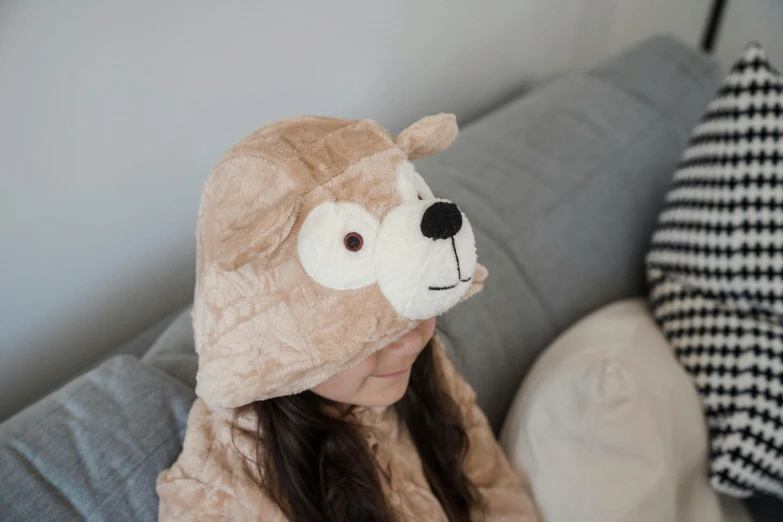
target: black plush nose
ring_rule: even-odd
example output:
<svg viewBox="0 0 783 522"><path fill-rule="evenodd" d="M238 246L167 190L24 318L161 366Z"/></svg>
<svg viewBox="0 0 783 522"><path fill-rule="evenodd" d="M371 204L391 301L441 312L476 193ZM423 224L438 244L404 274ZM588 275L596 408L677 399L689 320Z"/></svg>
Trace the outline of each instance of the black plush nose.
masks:
<svg viewBox="0 0 783 522"><path fill-rule="evenodd" d="M453 237L460 231L462 224L462 216L460 210L454 203L446 202L435 202L425 210L421 223L421 231L424 236L433 239L447 239Z"/></svg>

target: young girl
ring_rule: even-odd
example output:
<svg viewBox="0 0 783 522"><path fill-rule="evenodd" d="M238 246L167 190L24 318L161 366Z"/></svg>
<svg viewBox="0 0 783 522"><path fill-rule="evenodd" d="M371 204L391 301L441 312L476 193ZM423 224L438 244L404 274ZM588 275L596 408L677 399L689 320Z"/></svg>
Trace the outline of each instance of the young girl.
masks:
<svg viewBox="0 0 783 522"><path fill-rule="evenodd" d="M434 335L435 317L481 289L487 271L476 263L475 243L469 222L453 203L435 198L409 161L447 148L457 136L454 116L440 115L422 119L394 138L372 121L306 117L276 122L256 131L233 147L216 166L204 186L198 222L197 281L192 315L199 362L197 399L191 411L183 451L174 465L159 476L160 520L369 521L534 521L537 517L524 481L510 466L475 401L475 393L453 367L439 338Z"/></svg>

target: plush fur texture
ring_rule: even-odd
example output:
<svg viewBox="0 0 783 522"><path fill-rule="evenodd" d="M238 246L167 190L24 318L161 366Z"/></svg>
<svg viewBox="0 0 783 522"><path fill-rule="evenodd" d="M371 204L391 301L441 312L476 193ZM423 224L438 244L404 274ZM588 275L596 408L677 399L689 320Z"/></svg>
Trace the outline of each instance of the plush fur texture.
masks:
<svg viewBox="0 0 783 522"><path fill-rule="evenodd" d="M218 163L204 185L197 227L197 276L192 316L199 363L196 401L190 413L184 449L174 466L159 475L160 520L286 520L265 494L255 464L256 420L250 403L309 389L355 364L417 325L419 319L441 313L481 289L488 271L476 262L474 238L467 218L452 203L436 199L408 160L446 149L458 134L454 115L439 115L421 119L394 139L373 121L304 117L272 123L237 143ZM471 445L465 469L484 497L489 521L531 521L537 518L525 483L511 468L498 445L469 385L455 371L437 337L434 342L443 379L463 412ZM388 483L383 484L391 504L402 520L445 521L445 516L436 497L430 491L415 448L393 408L359 408L354 411ZM341 250L346 231L364 233L367 250L357 255ZM424 225L422 216L439 201L441 213ZM354 273L344 268L353 262L360 268ZM455 288L434 290L429 287L451 285Z"/></svg>
<svg viewBox="0 0 783 522"><path fill-rule="evenodd" d="M271 123L239 142L220 160L203 187L197 227L197 277L192 315L199 362L196 393L212 408L237 408L256 401L309 389L357 363L416 325L418 320L441 313L481 287L483 270L475 277L475 242L466 216L455 238L433 240L423 236L418 222L434 199L419 200L419 191L431 199L431 192L407 160L446 148L457 135L453 114L426 117L402 132L396 140L373 121L303 117ZM354 274L338 272L352 253L329 256L342 247L342 229L349 230L357 210L366 216L356 225L365 231L374 230L371 221L379 225L378 236L366 238L367 247L386 253L369 261L380 269L381 284L375 283L376 273L365 266ZM324 204L354 210L335 214L335 221L302 228L312 213L325 209ZM462 281L457 281L456 254L462 258ZM454 289L430 292L429 287L456 284ZM316 244L320 240L338 244Z"/></svg>
<svg viewBox="0 0 783 522"><path fill-rule="evenodd" d="M232 431L232 417L213 411L198 398L191 411L183 452L173 467L163 472L158 479L157 490L160 497L159 520L166 522L210 521L244 521L287 522L286 518L275 503L265 494L255 462L256 421L252 407L237 409L237 427ZM475 403L475 393L453 367L440 340L436 337L433 344L439 369L447 388L458 403L464 417L470 445L465 464L466 473L477 487L487 507L482 518L477 512L473 518L487 522L533 522L538 520L537 510L531 498L528 481L512 468L492 433L485 416ZM357 407L353 413L381 471L382 487L400 521L447 522L446 517L424 476L420 459L408 434L393 408L373 408Z"/></svg>

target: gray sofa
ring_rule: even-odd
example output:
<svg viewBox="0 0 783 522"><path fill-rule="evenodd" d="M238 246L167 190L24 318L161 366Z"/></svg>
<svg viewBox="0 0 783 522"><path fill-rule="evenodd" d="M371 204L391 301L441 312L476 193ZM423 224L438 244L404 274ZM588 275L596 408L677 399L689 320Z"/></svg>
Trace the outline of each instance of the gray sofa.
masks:
<svg viewBox="0 0 783 522"><path fill-rule="evenodd" d="M558 77L465 127L452 149L417 164L435 192L456 201L470 217L476 235L480 259L491 271L484 292L439 319L439 329L495 428L499 428L514 393L535 357L556 335L585 314L616 299L645 295L643 257L666 189L691 130L721 80L718 68L711 60L666 37L649 41L591 70ZM114 357L0 425L0 520L156 520L157 502L154 485L157 474L172 463L180 451L195 382L196 363L187 304L184 308L141 336ZM775 501L759 499L748 502L756 521L783 520L783 508Z"/></svg>

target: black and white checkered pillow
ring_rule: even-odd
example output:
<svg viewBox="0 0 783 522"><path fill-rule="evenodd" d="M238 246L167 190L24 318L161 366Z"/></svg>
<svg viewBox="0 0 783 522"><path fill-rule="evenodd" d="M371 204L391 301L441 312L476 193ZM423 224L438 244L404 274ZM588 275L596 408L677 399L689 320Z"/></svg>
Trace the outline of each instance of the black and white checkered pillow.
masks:
<svg viewBox="0 0 783 522"><path fill-rule="evenodd" d="M783 497L783 83L760 46L751 44L730 73L694 132L670 187L646 262L652 311L675 349L677 358L693 378L703 398L711 438L710 481L717 490L737 496L765 493Z"/></svg>

